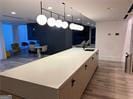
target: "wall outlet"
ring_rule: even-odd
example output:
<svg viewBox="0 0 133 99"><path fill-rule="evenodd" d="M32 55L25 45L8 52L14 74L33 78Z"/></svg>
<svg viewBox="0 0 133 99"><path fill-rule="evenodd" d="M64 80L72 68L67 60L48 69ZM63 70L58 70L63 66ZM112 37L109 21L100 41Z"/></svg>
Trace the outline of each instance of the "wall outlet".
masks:
<svg viewBox="0 0 133 99"><path fill-rule="evenodd" d="M115 33L116 36L119 36L121 34L119 33Z"/></svg>

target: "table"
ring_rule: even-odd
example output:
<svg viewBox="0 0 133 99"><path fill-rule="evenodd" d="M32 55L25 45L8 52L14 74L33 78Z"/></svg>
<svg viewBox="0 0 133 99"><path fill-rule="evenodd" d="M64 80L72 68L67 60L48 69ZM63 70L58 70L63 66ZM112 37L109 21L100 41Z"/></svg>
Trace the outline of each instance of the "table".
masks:
<svg viewBox="0 0 133 99"><path fill-rule="evenodd" d="M41 58L41 51L42 47L40 46L35 46L35 49L37 49L37 52L38 58Z"/></svg>

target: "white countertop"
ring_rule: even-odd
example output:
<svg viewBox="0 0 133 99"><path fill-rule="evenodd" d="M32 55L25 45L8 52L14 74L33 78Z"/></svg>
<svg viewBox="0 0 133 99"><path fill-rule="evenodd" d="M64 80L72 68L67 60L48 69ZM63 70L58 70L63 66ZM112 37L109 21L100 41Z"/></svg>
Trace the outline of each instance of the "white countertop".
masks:
<svg viewBox="0 0 133 99"><path fill-rule="evenodd" d="M47 57L39 60L35 61L32 62L10 70L8 70L4 72L0 73L0 75L7 77L13 78L24 81L29 82L40 85L45 86L46 86L57 89L74 73L78 70L83 63L96 52L96 50L92 52L89 51L85 51L81 48L72 48L67 50L66 50L53 55Z"/></svg>

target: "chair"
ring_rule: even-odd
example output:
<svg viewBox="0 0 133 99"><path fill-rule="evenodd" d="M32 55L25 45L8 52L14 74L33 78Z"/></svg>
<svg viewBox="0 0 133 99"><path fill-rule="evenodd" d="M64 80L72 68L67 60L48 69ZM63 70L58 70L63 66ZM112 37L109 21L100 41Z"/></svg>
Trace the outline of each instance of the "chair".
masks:
<svg viewBox="0 0 133 99"><path fill-rule="evenodd" d="M47 45L43 45L41 50L41 54L44 54L47 50L48 46L47 48Z"/></svg>
<svg viewBox="0 0 133 99"><path fill-rule="evenodd" d="M30 41L30 44L35 44L33 45L37 44L33 41Z"/></svg>
<svg viewBox="0 0 133 99"><path fill-rule="evenodd" d="M85 44L86 46L90 46L90 40L88 40Z"/></svg>
<svg viewBox="0 0 133 99"><path fill-rule="evenodd" d="M30 44L29 47L29 53L37 53L35 46L35 44Z"/></svg>
<svg viewBox="0 0 133 99"><path fill-rule="evenodd" d="M27 42L23 42L22 41L21 46L25 47L29 45L28 44Z"/></svg>
<svg viewBox="0 0 133 99"><path fill-rule="evenodd" d="M20 48L18 43L15 43L11 44L11 45L13 53L17 53L20 52Z"/></svg>
<svg viewBox="0 0 133 99"><path fill-rule="evenodd" d="M86 44L85 40L80 43L81 44L76 45L76 47L82 47Z"/></svg>

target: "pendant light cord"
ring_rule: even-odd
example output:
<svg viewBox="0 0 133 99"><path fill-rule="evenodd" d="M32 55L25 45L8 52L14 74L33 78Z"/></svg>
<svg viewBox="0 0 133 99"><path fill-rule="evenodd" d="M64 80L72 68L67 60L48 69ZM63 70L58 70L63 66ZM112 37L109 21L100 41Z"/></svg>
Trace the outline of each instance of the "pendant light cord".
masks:
<svg viewBox="0 0 133 99"><path fill-rule="evenodd" d="M73 23L73 17L74 19L73 14L73 8L71 6L71 10L72 20Z"/></svg>
<svg viewBox="0 0 133 99"><path fill-rule="evenodd" d="M41 0L40 3L40 4L41 16L43 12L42 11L42 7L43 5Z"/></svg>
<svg viewBox="0 0 133 99"><path fill-rule="evenodd" d="M64 6L64 21L66 18L66 4L64 2L62 3Z"/></svg>
<svg viewBox="0 0 133 99"><path fill-rule="evenodd" d="M82 14L80 12L81 20L81 24L83 24Z"/></svg>

